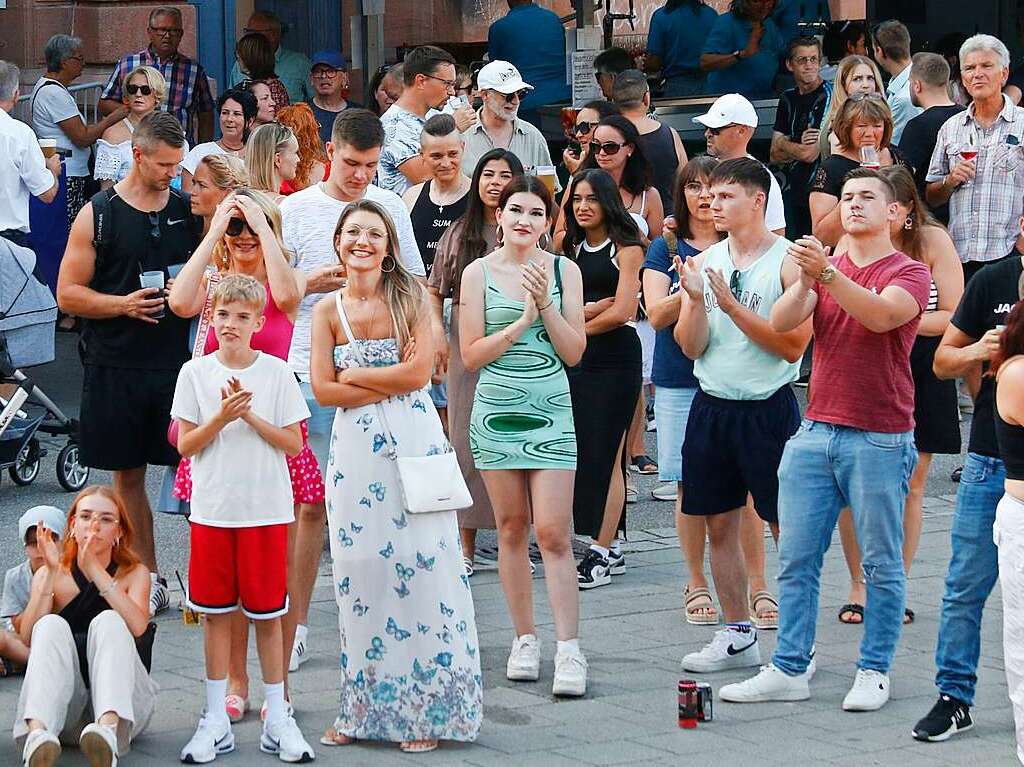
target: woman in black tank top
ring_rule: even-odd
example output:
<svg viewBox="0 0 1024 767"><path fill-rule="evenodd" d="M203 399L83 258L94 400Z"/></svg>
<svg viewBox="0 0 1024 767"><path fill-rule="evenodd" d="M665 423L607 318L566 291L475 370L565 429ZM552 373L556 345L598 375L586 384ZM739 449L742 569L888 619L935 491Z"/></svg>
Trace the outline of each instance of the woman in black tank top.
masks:
<svg viewBox="0 0 1024 767"><path fill-rule="evenodd" d="M37 542L44 564L33 577L30 600L22 615L20 635L31 648L14 727L14 737L24 744L25 763L51 763L61 749L57 738L74 736L81 721L92 720L82 731L78 742L92 764L113 763L114 757L127 751L131 740L145 728L153 711L157 688L148 674L155 626L149 622L150 575L131 548L133 529L120 498L111 487L93 485L81 491L72 505L62 549L47 528L37 527Z"/></svg>
<svg viewBox="0 0 1024 767"><path fill-rule="evenodd" d="M631 321L636 315L640 283L639 274L644 257L638 227L622 204L617 185L608 173L598 168L578 171L566 194L564 254L575 260L582 273L587 344L581 363L568 371L578 452L573 509L576 534L592 536L594 544L578 566L578 580L581 590L608 584L611 575L624 572L624 559L616 546L618 532L625 529L626 437L641 387L642 355L639 337Z"/></svg>

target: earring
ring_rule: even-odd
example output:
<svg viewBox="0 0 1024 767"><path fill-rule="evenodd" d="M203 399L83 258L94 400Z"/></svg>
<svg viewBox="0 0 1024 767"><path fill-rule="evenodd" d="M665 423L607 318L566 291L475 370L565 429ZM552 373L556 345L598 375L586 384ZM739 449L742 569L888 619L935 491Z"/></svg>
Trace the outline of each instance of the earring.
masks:
<svg viewBox="0 0 1024 767"><path fill-rule="evenodd" d="M395 271L397 264L396 259L392 256L388 255L382 260L381 271L384 273L390 273ZM391 258L391 269L385 269L384 266L387 258Z"/></svg>
<svg viewBox="0 0 1024 767"><path fill-rule="evenodd" d="M500 247L503 243L503 230L499 225L496 230L496 245Z"/></svg>
<svg viewBox="0 0 1024 767"><path fill-rule="evenodd" d="M903 228L908 231L912 230L914 225L913 222L914 216L912 212L907 215L904 223Z"/></svg>

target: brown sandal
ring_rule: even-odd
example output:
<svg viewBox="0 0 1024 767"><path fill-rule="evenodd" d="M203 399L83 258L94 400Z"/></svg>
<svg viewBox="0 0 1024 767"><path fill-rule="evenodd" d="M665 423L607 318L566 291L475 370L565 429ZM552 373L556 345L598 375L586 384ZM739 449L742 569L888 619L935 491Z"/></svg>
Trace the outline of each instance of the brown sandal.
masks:
<svg viewBox="0 0 1024 767"><path fill-rule="evenodd" d="M333 725L324 732L319 741L322 745L331 747L348 745L354 742L355 738L340 733Z"/></svg>
<svg viewBox="0 0 1024 767"><path fill-rule="evenodd" d="M750 600L750 618L754 627L759 630L778 630L778 603L775 597L769 592L765 590L760 590L753 593ZM774 617L766 617L768 613L774 613Z"/></svg>
<svg viewBox="0 0 1024 767"><path fill-rule="evenodd" d="M417 754L430 752L436 750L439 744L437 740L418 740L414 741L406 741L399 744L400 750L404 753Z"/></svg>
<svg viewBox="0 0 1024 767"><path fill-rule="evenodd" d="M688 584L684 590L684 603L687 622L693 625L717 625L719 620L718 612L714 606L712 595L709 589L705 587L699 588L691 588Z"/></svg>

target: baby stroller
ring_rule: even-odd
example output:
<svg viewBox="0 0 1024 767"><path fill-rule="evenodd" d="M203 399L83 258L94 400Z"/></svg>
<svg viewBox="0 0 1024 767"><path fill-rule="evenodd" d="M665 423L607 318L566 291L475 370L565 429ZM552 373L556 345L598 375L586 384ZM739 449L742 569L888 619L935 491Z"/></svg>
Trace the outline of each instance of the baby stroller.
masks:
<svg viewBox="0 0 1024 767"><path fill-rule="evenodd" d="M0 409L0 469L7 468L11 479L16 485L28 485L36 479L40 470L40 459L47 454L38 434L67 438L57 457L56 477L65 490L72 492L82 489L88 482L89 469L79 464L78 423L64 414L19 368L46 363L54 359L54 329L57 313L56 303L48 288L33 275L35 255L31 250L17 246L0 237L0 384L7 384L0 391Z"/></svg>

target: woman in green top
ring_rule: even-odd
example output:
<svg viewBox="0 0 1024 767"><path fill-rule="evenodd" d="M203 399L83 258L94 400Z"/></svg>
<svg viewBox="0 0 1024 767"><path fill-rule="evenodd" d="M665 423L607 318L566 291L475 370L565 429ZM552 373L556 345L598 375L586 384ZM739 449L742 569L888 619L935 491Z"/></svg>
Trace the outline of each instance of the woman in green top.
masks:
<svg viewBox="0 0 1024 767"><path fill-rule="evenodd" d="M538 240L549 230L555 207L547 188L535 177L518 177L507 185L500 198L497 213L500 246L492 253L471 263L462 274L460 346L466 368L480 369L470 426L470 440L477 468L481 470L495 513L499 542L498 569L516 633L506 670L510 680L538 680L540 652L533 619L532 582L526 565L531 513L544 564L557 641L553 694L582 696L586 688L586 663L578 644L578 591L570 539L576 444L568 382L564 366L579 363L586 344L580 271L574 263L539 249Z"/></svg>

